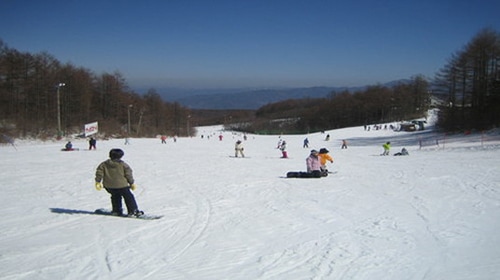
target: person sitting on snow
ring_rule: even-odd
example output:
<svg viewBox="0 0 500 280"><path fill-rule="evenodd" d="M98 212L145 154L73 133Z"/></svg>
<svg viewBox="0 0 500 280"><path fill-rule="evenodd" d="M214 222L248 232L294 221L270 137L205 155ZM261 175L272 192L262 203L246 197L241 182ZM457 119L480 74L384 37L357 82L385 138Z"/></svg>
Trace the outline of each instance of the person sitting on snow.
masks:
<svg viewBox="0 0 500 280"><path fill-rule="evenodd" d="M68 141L66 144L64 149L62 150L67 151L73 151L73 147L71 141Z"/></svg>
<svg viewBox="0 0 500 280"><path fill-rule="evenodd" d="M402 148L401 152L399 152L393 155L396 156L405 156L409 155L408 150L407 152L406 148Z"/></svg>
<svg viewBox="0 0 500 280"><path fill-rule="evenodd" d="M325 148L321 148L319 152L319 157L321 166L321 170L322 174L328 173L328 170L326 164L328 160L331 163L333 163L333 159L328 153L330 152Z"/></svg>
<svg viewBox="0 0 500 280"><path fill-rule="evenodd" d="M311 178L312 177L318 178L322 176L321 171L321 165L318 151L314 150L312 150L310 154L306 159L307 173L311 174Z"/></svg>

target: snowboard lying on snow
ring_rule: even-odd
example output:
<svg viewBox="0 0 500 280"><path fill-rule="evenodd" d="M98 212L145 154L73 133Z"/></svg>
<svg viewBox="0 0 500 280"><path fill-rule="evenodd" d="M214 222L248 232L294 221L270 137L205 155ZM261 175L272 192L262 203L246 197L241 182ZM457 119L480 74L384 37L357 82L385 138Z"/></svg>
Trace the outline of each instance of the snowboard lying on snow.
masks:
<svg viewBox="0 0 500 280"><path fill-rule="evenodd" d="M286 173L286 178L316 178L327 177L329 173L330 174L334 174L338 173L336 171L332 172L328 171L324 171L320 173L311 173L299 171L297 172L291 171Z"/></svg>
<svg viewBox="0 0 500 280"><path fill-rule="evenodd" d="M117 216L112 214L111 210L101 208L94 210L94 213L100 215L104 215L108 216L126 218L137 219L150 220L154 220L159 219L163 217L163 215L158 215L144 214L140 216L136 217L137 216L126 216L128 215Z"/></svg>

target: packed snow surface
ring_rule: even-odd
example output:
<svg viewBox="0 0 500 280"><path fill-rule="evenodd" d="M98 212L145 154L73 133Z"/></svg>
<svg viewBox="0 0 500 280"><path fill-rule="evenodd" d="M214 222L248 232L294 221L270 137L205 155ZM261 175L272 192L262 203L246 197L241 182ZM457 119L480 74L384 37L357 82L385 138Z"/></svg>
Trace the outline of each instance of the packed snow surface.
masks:
<svg viewBox="0 0 500 280"><path fill-rule="evenodd" d="M130 139L130 145L124 145L124 139L98 140L97 150L88 151L85 139L72 141L79 151L61 152L65 142L18 141L15 145L0 145L0 165L2 218L0 222L0 279L298 279L482 279L500 279L500 141L481 142L482 136L473 134L450 137L445 141L442 135L426 130L419 132L396 132L384 129L367 131L362 127L335 130L305 135L248 135L244 145L246 158L234 158L234 143L244 136L216 127L198 127L198 134L191 138L168 139L165 145L158 139ZM110 148L122 148L125 152L124 160L132 167L138 188L134 193L140 209L147 213L165 216L157 221L94 215L96 208L110 208L109 193L94 189L94 176L96 165L107 159ZM318 179L285 178L287 171L305 171L305 160L311 149L330 149L335 163L329 164L330 176ZM282 159L276 146L281 137L288 143L289 159ZM392 142L391 156L379 156L386 141ZM392 156L403 147L407 148L410 156ZM340 149L342 139L348 139L348 149ZM302 146L306 136L310 141L309 149ZM330 141L325 141L326 133L331 135Z"/></svg>

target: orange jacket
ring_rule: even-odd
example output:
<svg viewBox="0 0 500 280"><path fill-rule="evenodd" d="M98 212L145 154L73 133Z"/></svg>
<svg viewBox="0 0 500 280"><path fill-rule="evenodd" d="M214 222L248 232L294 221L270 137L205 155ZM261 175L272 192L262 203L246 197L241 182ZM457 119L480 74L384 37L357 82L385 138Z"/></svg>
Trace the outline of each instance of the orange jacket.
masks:
<svg viewBox="0 0 500 280"><path fill-rule="evenodd" d="M320 161L321 165L326 165L326 162L329 161L332 163L333 163L333 158L328 154L319 154Z"/></svg>

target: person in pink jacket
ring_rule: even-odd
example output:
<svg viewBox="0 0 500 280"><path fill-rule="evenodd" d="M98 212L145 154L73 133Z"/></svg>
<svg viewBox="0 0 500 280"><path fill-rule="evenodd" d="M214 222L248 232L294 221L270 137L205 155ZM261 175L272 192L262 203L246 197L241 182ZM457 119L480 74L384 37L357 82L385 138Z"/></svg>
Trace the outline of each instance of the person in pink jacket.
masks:
<svg viewBox="0 0 500 280"><path fill-rule="evenodd" d="M321 165L319 157L319 154L317 150L312 150L310 154L306 159L307 171L307 173L309 173L314 177L321 177Z"/></svg>

